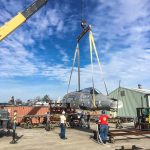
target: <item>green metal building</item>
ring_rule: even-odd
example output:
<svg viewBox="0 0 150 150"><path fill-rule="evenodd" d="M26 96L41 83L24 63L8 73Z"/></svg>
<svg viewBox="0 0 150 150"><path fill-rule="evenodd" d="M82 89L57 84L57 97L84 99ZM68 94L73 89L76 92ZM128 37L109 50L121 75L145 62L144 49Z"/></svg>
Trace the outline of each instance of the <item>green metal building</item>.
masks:
<svg viewBox="0 0 150 150"><path fill-rule="evenodd" d="M121 87L118 88L110 93L109 96L111 98L113 98L121 100L123 103L123 107L118 109L118 111L117 116L126 117L136 117L137 113L136 112L136 108L141 107L150 107L150 90L146 89L129 89Z"/></svg>

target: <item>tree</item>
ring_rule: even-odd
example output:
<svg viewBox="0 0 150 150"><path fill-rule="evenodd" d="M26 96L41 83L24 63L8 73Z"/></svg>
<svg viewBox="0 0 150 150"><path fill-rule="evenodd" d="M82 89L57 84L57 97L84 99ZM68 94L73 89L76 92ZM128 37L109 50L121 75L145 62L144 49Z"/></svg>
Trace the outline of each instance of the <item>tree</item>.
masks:
<svg viewBox="0 0 150 150"><path fill-rule="evenodd" d="M41 100L40 96L38 96L33 100L36 102L42 101Z"/></svg>
<svg viewBox="0 0 150 150"><path fill-rule="evenodd" d="M15 103L14 96L12 96L8 103L11 104L15 105L13 104Z"/></svg>
<svg viewBox="0 0 150 150"><path fill-rule="evenodd" d="M16 101L16 105L22 105L22 100L21 99L17 99Z"/></svg>
<svg viewBox="0 0 150 150"><path fill-rule="evenodd" d="M49 97L48 95L45 95L42 99L43 102L50 103L52 101Z"/></svg>

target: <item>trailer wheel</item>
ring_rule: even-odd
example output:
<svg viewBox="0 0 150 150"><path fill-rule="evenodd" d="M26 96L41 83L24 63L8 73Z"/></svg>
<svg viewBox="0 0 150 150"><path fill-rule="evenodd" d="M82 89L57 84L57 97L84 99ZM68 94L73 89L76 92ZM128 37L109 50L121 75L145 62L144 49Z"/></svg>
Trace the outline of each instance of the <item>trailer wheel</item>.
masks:
<svg viewBox="0 0 150 150"><path fill-rule="evenodd" d="M7 133L6 131L6 136L10 136L11 134L10 130L8 129Z"/></svg>
<svg viewBox="0 0 150 150"><path fill-rule="evenodd" d="M110 143L115 143L115 141L114 137L110 137L109 139Z"/></svg>
<svg viewBox="0 0 150 150"><path fill-rule="evenodd" d="M32 129L32 124L27 122L27 123L24 124L24 128L27 129Z"/></svg>
<svg viewBox="0 0 150 150"><path fill-rule="evenodd" d="M29 123L27 127L29 128L27 129L32 129L33 128L32 124Z"/></svg>

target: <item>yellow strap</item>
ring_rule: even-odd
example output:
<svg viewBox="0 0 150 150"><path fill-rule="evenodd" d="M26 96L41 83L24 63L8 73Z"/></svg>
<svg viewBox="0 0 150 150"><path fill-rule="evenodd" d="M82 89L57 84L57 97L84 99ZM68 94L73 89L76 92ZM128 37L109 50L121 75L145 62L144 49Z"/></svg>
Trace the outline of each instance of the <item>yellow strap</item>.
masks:
<svg viewBox="0 0 150 150"><path fill-rule="evenodd" d="M100 61L97 51L97 50L94 39L92 32L90 30L89 36L94 49L98 63L100 71L101 71L102 79L103 80L106 91L107 95L108 95L107 87L103 76L103 73Z"/></svg>
<svg viewBox="0 0 150 150"><path fill-rule="evenodd" d="M67 92L67 95L69 90L72 74L74 69L74 66L76 58L77 53L79 49L79 44L77 43L76 49L74 54L73 65L72 63L72 68L70 76L69 81Z"/></svg>
<svg viewBox="0 0 150 150"><path fill-rule="evenodd" d="M96 107L95 100L94 86L94 80L93 76L94 72L93 74L94 71L93 66L93 60L92 55L93 57L92 50L92 41L89 33L89 38L90 48L90 52L91 64L92 74L92 78L93 92L93 106Z"/></svg>
<svg viewBox="0 0 150 150"><path fill-rule="evenodd" d="M91 42L93 46L97 59L101 73L103 73L102 70L101 63L100 65L100 60L98 56L97 50L95 44L93 35L91 31L90 32L90 36Z"/></svg>

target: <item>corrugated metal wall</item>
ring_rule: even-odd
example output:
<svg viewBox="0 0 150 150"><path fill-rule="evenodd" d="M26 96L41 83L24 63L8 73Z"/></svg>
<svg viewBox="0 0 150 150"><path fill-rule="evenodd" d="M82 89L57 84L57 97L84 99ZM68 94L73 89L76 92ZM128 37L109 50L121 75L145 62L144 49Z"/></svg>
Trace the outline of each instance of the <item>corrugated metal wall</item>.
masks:
<svg viewBox="0 0 150 150"><path fill-rule="evenodd" d="M146 94L139 92L129 89L120 87L109 94L109 97L118 99L122 101L123 103L123 108L120 108L118 112L118 116L119 116L128 117L126 116L132 117L136 117L136 108L139 107L147 107L146 98L143 96Z"/></svg>

